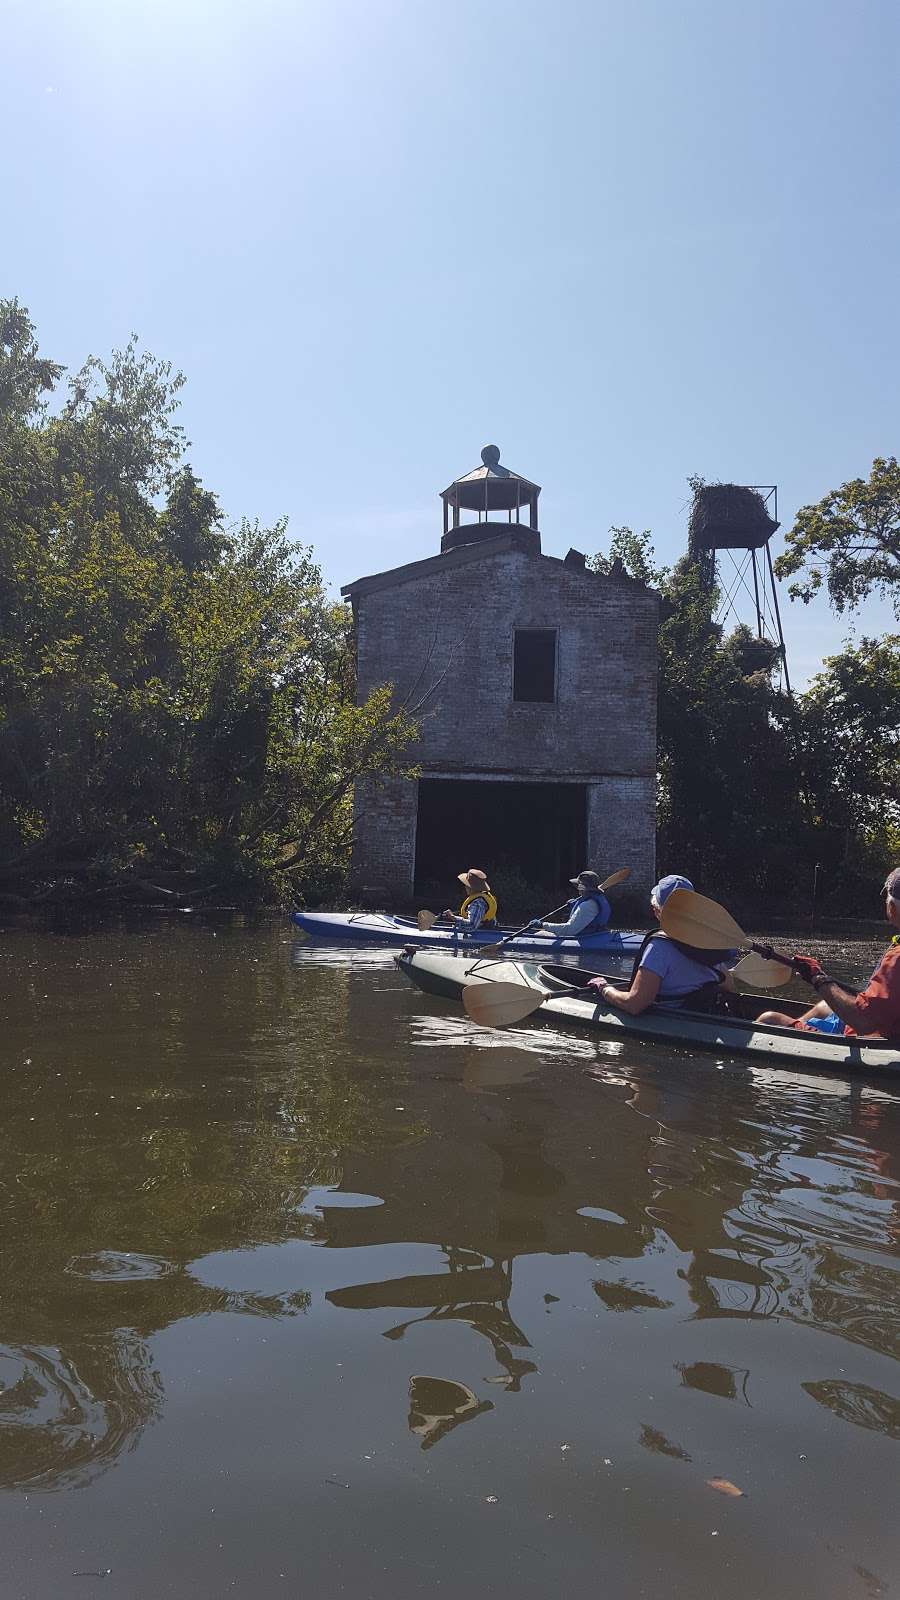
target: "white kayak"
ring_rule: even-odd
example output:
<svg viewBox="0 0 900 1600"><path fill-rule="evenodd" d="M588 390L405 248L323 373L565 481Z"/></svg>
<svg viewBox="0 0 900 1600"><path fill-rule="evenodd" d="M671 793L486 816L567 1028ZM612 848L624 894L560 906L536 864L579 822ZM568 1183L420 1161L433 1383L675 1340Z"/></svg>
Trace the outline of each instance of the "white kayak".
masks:
<svg viewBox="0 0 900 1600"><path fill-rule="evenodd" d="M383 912L359 912L350 913L294 912L292 922L310 936L332 943L350 941L372 944L406 945L413 941L424 948L444 949L452 953L494 944L516 930L496 926L462 934L458 928L436 924L426 931L419 931L415 920ZM579 939L561 939L533 932L518 935L507 947L511 952L545 952L549 955L585 953L595 951L621 955L638 952L644 934L606 929Z"/></svg>
<svg viewBox="0 0 900 1600"><path fill-rule="evenodd" d="M578 993L596 973L529 960L482 958L410 949L396 956L398 966L416 986L428 993L459 1001L466 985L490 983L519 984L546 996L528 1020L537 1023L544 1019L574 1023L605 1034L740 1054L768 1063L844 1073L900 1074L900 1045L884 1039L802 1032L789 1028L760 1024L754 1019L774 1004L770 995L742 994L727 997L728 1014L714 1014L653 1006L636 1017L602 1004L596 991ZM778 1010L800 1016L803 1005L777 998Z"/></svg>

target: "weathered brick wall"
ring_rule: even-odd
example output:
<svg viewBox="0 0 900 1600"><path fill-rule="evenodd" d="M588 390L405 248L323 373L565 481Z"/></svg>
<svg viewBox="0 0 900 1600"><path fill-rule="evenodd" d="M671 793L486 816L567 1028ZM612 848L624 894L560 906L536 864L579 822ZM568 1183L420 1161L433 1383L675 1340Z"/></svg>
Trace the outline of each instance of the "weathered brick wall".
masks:
<svg viewBox="0 0 900 1600"><path fill-rule="evenodd" d="M352 878L357 897L366 904L385 909L407 900L412 895L415 856L417 795L416 781L392 779L378 786L369 779L356 785L354 796L354 812Z"/></svg>
<svg viewBox="0 0 900 1600"><path fill-rule="evenodd" d="M638 908L646 907L655 878L656 777L644 776L602 776L588 788L588 859L603 876L622 867L631 868L631 878L619 893Z"/></svg>
<svg viewBox="0 0 900 1600"><path fill-rule="evenodd" d="M603 577L510 548L479 553L477 561L446 555L409 579L356 594L359 691L362 696L386 681L394 682L396 699L413 705L424 697L421 738L413 757L427 773L514 776L524 781L552 777L595 784L589 807L590 862L632 865L636 886L648 887L654 870L658 597L637 583ZM386 893L410 894L415 847L415 784L400 784L379 797L361 785L355 821L354 876L356 887L384 882ZM557 700L552 705L513 701L513 647L516 628L558 628Z"/></svg>

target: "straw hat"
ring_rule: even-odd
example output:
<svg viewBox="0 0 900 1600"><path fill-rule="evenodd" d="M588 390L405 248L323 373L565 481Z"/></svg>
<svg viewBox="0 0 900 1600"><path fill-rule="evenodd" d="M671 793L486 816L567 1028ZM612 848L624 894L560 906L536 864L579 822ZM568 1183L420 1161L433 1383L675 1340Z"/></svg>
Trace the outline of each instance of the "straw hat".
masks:
<svg viewBox="0 0 900 1600"><path fill-rule="evenodd" d="M485 873L479 869L471 868L457 875L459 881L466 887L475 892L483 889L491 892Z"/></svg>

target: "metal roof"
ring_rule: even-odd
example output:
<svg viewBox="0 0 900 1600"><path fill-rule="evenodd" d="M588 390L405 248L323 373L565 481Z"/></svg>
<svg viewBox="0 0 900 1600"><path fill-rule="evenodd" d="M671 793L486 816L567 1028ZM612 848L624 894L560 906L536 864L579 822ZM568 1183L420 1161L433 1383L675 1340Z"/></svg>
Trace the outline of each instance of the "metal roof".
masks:
<svg viewBox="0 0 900 1600"><path fill-rule="evenodd" d="M487 479L506 480L521 484L530 490L539 490L541 486L500 464L500 451L496 445L487 445L481 450L482 465L457 477L441 495L450 495L458 486L482 483Z"/></svg>

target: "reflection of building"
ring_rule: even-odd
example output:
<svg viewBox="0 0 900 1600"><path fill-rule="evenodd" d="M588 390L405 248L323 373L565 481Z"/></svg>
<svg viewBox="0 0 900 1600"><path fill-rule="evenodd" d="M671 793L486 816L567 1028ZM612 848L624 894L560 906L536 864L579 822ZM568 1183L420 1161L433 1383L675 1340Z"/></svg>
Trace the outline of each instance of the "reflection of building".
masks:
<svg viewBox="0 0 900 1600"><path fill-rule="evenodd" d="M538 486L501 466L497 447L487 446L480 466L445 489L441 554L347 584L356 620L359 696L390 680L399 700L411 705L427 696L416 758L421 779L358 788L354 835L354 874L358 888L391 900L435 892L458 867L476 861L497 871L517 871L531 882L556 886L583 866L632 866L635 891L648 890L654 871L656 735L657 595L626 575L602 576L587 569L584 556L571 549L564 560L542 554L537 521Z"/></svg>

